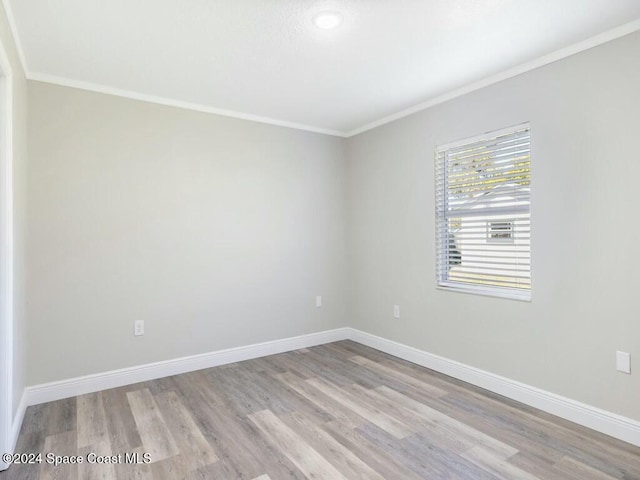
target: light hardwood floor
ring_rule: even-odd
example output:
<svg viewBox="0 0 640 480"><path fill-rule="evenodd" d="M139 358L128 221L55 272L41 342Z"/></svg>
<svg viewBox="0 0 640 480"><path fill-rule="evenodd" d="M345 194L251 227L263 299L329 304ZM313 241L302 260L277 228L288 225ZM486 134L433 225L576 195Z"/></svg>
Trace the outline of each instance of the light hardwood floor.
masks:
<svg viewBox="0 0 640 480"><path fill-rule="evenodd" d="M247 479L266 480L293 479L343 480L458 479L472 480L507 479L524 480L535 479L570 480L640 479L640 449L630 445L350 341L345 341L157 380L31 407L27 411L16 451L61 455L83 455L84 464L52 466L43 458L43 464L13 465L0 479ZM150 463L88 464L89 453L102 455L149 454Z"/></svg>

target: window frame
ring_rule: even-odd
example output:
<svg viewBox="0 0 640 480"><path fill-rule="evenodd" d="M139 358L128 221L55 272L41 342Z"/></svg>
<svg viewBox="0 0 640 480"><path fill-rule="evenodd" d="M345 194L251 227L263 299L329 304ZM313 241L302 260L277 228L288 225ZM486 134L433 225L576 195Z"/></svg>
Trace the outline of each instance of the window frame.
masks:
<svg viewBox="0 0 640 480"><path fill-rule="evenodd" d="M440 290L517 300L531 302L533 286L532 279L532 243L531 239L532 205L531 187L532 179L532 131L530 122L523 123L485 133L453 142L439 145L435 148L434 164L435 178L435 185L436 255L436 289ZM446 168L442 168L442 175L439 175L439 158L447 151L463 146L493 139L506 135L512 134L525 129L529 132L529 169L528 176L529 200L527 212L530 232L529 241L529 274L530 284L529 288L518 288L495 285L483 285L461 282L442 277L441 262L451 254L451 250L442 251L441 239L439 235L448 236L452 235L450 228L443 230L443 223L448 222L450 217L446 217L447 199L439 199L439 188L444 196L446 191L445 185L447 172ZM511 223L512 227L511 233L514 234L515 223L521 214L515 206L512 215L507 208L501 209L500 214L511 215L512 218L496 220L487 220L486 229L486 237L487 243L502 244L508 244L514 241L513 239L490 239L490 223ZM442 203L442 215L438 210ZM442 161L447 162L446 158Z"/></svg>

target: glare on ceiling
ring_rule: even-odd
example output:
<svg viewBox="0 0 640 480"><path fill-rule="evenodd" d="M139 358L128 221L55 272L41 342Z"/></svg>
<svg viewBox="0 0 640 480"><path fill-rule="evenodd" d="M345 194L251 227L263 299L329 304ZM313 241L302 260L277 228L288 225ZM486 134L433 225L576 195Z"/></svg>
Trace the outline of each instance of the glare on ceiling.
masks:
<svg viewBox="0 0 640 480"><path fill-rule="evenodd" d="M318 14L314 17L314 22L317 27L324 29L333 29L338 27L342 22L342 15L338 12L330 11L326 11Z"/></svg>

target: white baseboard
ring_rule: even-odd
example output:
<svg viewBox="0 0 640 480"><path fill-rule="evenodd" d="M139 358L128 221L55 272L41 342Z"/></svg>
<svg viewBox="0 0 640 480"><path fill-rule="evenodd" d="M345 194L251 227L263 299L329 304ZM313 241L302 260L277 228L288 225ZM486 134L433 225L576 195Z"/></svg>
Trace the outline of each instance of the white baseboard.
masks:
<svg viewBox="0 0 640 480"><path fill-rule="evenodd" d="M349 339L392 355L504 396L578 424L640 447L640 422L522 383L473 367L396 342L379 337L350 327Z"/></svg>
<svg viewBox="0 0 640 480"><path fill-rule="evenodd" d="M27 399L26 388L22 395L21 399L19 404L13 421L10 436L11 434L10 440L9 451L14 452L16 446L20 431L23 421L27 406Z"/></svg>
<svg viewBox="0 0 640 480"><path fill-rule="evenodd" d="M284 352L347 339L351 340L480 387L557 416L640 447L640 422L473 367L349 327L337 329L213 352L117 370L34 386L26 388L13 425L13 436L17 439L26 406L33 405L126 385Z"/></svg>
<svg viewBox="0 0 640 480"><path fill-rule="evenodd" d="M27 405L34 405L136 383L236 362L347 339L350 332L346 327L337 329L233 348L202 354L116 370L28 387L25 393Z"/></svg>

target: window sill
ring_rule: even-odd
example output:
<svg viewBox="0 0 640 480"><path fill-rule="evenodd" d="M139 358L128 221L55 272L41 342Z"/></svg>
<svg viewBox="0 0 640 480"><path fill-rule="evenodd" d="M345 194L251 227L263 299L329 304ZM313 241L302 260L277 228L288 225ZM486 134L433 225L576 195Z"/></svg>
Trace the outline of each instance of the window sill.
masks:
<svg viewBox="0 0 640 480"><path fill-rule="evenodd" d="M455 283L441 283L436 286L436 290L469 294L493 297L526 302L531 302L531 290L518 291L512 289L490 288L480 286L462 285Z"/></svg>

